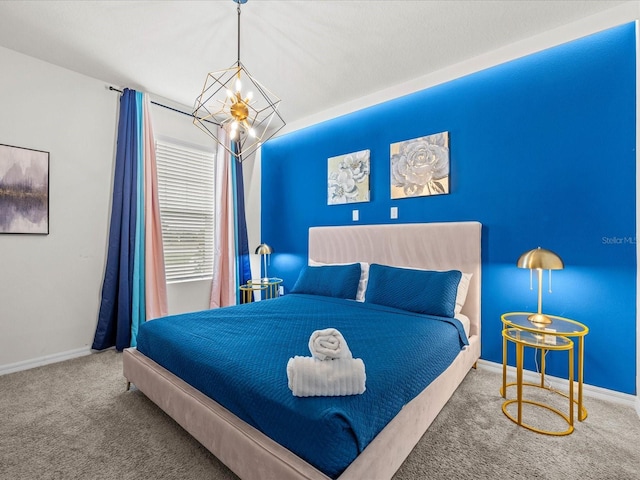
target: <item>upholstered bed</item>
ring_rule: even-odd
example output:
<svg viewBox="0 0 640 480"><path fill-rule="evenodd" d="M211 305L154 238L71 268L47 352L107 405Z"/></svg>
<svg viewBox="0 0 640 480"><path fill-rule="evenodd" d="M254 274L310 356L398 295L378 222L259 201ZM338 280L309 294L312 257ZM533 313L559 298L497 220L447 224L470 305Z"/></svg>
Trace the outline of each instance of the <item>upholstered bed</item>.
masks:
<svg viewBox="0 0 640 480"><path fill-rule="evenodd" d="M384 405L378 410L380 399L367 406L363 401L382 388L394 384L381 376L379 357L383 357L384 347L367 348L384 334L386 315L399 314L404 330L414 321L417 329L428 323L417 314L379 305L295 293L283 298L230 309L226 337L224 331L224 309L151 322L139 348L124 350L124 376L242 478L305 479L360 479L391 478L480 355L480 248L481 226L478 222L449 223L311 228L309 234L309 263L314 265L362 262L435 271L456 270L470 275L468 294L461 311L454 316L467 319L457 350L447 358L441 369L408 397L406 403L397 399L392 419L383 419L379 430L367 420L367 413L376 418L387 413ZM256 320L242 324L245 312L265 321L282 318L287 330L304 332L305 327L336 326L349 333L353 345L368 365L370 391L359 397L316 397L312 401L282 394L285 387L274 385L275 392L283 398L283 413L264 412L271 400L260 396L266 385L259 386L254 408L251 401L240 405L226 393L236 382L241 384L238 397L243 397L244 379L224 379L208 373L198 376L192 373L202 370L205 356L210 356L209 363L226 363L226 358L213 343L207 344L218 351L203 355L201 346L188 347L192 338L204 337L211 324L220 324L210 338L220 338L224 345L238 341L241 347L260 340L265 331L252 330ZM324 435L323 424L306 424L295 409L316 404L325 411L339 410L338 421L349 423L346 435L355 437L352 456L340 459L344 464L322 464L322 457L298 448L305 436L286 438L288 420L318 435L315 445L325 445L339 439L330 432L344 429L333 426L328 418ZM463 327L459 320L426 316L440 331L456 338ZM285 383L283 356L265 375L268 384ZM360 317L354 325L344 319L343 308L354 310ZM419 346L411 355L417 358L423 343L414 339L423 333L411 331L412 344ZM180 327L161 336L150 337L152 331L162 332L165 324ZM365 428L351 428L352 417L362 417ZM234 374L242 375L244 362L234 364L229 362ZM172 342L187 345L183 353L170 351ZM201 392L206 392L235 411L235 415ZM296 342L287 346L293 356L301 353ZM297 312L288 320L282 315L293 306ZM317 317L306 319L307 304ZM270 332L278 326L273 321L265 327ZM421 350L436 350L441 341ZM263 377L258 370L244 375ZM379 320L381 331L376 333L373 325ZM171 361L180 356L184 357L175 366ZM361 327L364 321L370 321L371 327ZM430 364L435 361L426 357L422 362ZM273 440L259 430L265 431L281 443ZM372 299L375 294L372 282L370 292ZM247 331L247 341L241 338ZM344 447L337 447L338 455Z"/></svg>

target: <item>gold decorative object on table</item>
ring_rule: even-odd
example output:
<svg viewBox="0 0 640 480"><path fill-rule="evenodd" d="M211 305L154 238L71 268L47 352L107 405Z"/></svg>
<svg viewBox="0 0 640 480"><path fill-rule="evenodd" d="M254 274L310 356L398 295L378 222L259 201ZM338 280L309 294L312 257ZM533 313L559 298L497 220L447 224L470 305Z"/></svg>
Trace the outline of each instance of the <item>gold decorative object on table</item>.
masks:
<svg viewBox="0 0 640 480"><path fill-rule="evenodd" d="M517 398L513 400L505 400L502 409L506 416L519 425L535 432L551 435L569 435L573 430L573 405L577 404L577 417L579 421L584 421L587 417L587 411L583 404L583 382L584 338L589 331L585 325L574 320L553 315L548 315L553 325L541 325L530 321L531 312L513 312L503 314L501 318L503 325L503 375L501 396L506 399L507 388L515 385L517 389ZM548 350L567 350L569 354L569 394L545 386L545 355ZM570 427L565 431L559 432L552 432L536 428L523 422L521 413L523 403L536 405L549 410L564 418ZM523 398L522 386L530 386L543 389L565 397L569 399L569 411L567 415L547 405L529 400ZM523 382L523 357L524 347L530 347L541 351L540 373L540 383ZM516 344L516 382L507 383L507 346L509 341ZM577 356L577 400L574 396L574 367L575 342L569 338L577 338L578 349ZM507 406L513 403L518 403L518 414L517 419L507 411Z"/></svg>

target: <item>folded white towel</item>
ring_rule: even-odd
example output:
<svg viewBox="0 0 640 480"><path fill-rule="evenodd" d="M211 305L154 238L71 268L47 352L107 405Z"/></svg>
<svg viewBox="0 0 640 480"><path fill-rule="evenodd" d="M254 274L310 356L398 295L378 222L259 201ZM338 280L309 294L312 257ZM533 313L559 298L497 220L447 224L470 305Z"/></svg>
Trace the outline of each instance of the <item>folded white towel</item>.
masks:
<svg viewBox="0 0 640 480"><path fill-rule="evenodd" d="M352 354L342 334L336 328L328 328L321 330L317 330L312 333L309 340L309 349L313 357L319 360L331 360L341 358L352 358Z"/></svg>
<svg viewBox="0 0 640 480"><path fill-rule="evenodd" d="M330 361L321 361L311 357L296 356L288 360L287 369L288 385L295 396L303 397L316 396L336 396L362 394L366 389L365 385L366 377L364 364L361 359L343 358Z"/></svg>

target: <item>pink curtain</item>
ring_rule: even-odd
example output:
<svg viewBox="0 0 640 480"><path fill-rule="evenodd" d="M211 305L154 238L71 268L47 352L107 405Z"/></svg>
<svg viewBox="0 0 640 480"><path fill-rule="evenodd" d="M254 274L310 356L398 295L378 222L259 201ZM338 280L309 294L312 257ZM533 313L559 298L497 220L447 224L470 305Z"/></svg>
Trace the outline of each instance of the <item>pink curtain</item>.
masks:
<svg viewBox="0 0 640 480"><path fill-rule="evenodd" d="M157 178L155 143L152 125L150 121L144 123L144 176L145 234L145 295L146 319L150 320L168 315L168 308L163 246L159 206ZM146 118L150 118L149 109L149 99L147 94L144 94L144 114Z"/></svg>
<svg viewBox="0 0 640 480"><path fill-rule="evenodd" d="M237 282L235 222L233 177L231 156L225 148L219 145L217 150L215 172L215 216L214 239L214 263L212 285L210 301L210 308L216 308L236 304L236 291L238 287ZM230 143L226 132L220 127L218 134L218 138L228 145Z"/></svg>

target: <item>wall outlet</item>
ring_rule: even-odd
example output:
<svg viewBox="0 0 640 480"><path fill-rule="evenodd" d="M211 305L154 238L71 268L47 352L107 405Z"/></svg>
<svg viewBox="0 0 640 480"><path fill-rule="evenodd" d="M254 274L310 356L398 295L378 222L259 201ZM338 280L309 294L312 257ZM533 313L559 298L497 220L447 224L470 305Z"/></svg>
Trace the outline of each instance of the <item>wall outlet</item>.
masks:
<svg viewBox="0 0 640 480"><path fill-rule="evenodd" d="M359 210L353 210L352 213L352 220L354 221L358 221L359 219Z"/></svg>
<svg viewBox="0 0 640 480"><path fill-rule="evenodd" d="M279 296L283 296L284 294L284 288L283 286L279 286L278 291Z"/></svg>
<svg viewBox="0 0 640 480"><path fill-rule="evenodd" d="M397 219L398 217L398 207L391 207L390 212L390 218L393 219Z"/></svg>

